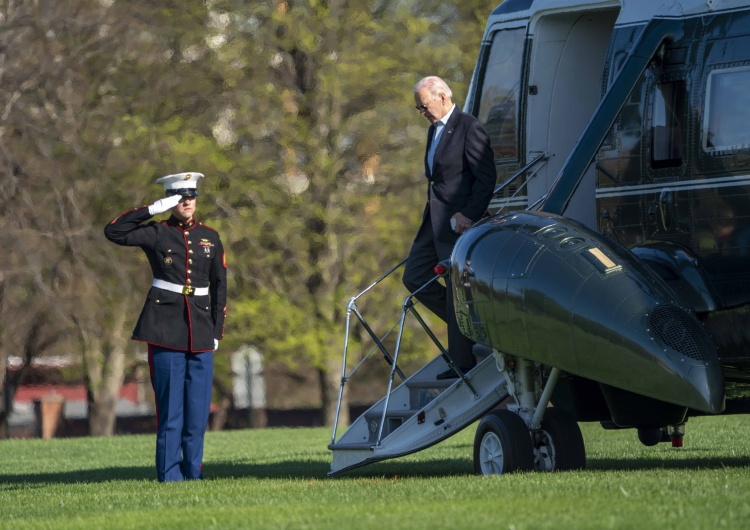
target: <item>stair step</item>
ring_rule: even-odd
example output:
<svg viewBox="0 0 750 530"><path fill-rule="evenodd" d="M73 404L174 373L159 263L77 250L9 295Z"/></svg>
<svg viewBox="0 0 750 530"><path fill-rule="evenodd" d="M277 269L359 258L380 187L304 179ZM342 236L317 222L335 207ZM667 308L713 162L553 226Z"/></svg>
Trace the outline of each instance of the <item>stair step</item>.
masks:
<svg viewBox="0 0 750 530"><path fill-rule="evenodd" d="M415 414L419 412L420 409L410 409L408 410L388 410L386 414L386 419L396 418L400 418L405 420L411 417ZM365 414L365 418L369 420L373 419L377 419L379 421L382 416L382 410L378 411L367 411Z"/></svg>
<svg viewBox="0 0 750 530"><path fill-rule="evenodd" d="M434 379L428 379L424 380L410 380L406 382L406 386L411 389L445 389L452 385L457 379L440 380Z"/></svg>
<svg viewBox="0 0 750 530"><path fill-rule="evenodd" d="M383 437L388 436L403 425L420 411L418 409L414 410L396 410L387 412L383 426ZM378 428L382 419L382 411L367 411L364 418L367 423L370 436L369 442L371 446L375 441Z"/></svg>
<svg viewBox="0 0 750 530"><path fill-rule="evenodd" d="M364 442L362 443L339 443L329 444L328 447L329 450L369 450L373 448L373 444L369 442Z"/></svg>
<svg viewBox="0 0 750 530"><path fill-rule="evenodd" d="M392 394L382 427L384 398L361 416L338 441L328 446L333 455L329 477L362 465L416 452L431 446L451 436L482 416L508 396L507 384L499 374L492 359L488 358L481 362L472 372L470 380L476 391L472 391L458 379L448 380L436 380L435 375L445 369L443 358L436 357L418 373L398 387Z"/></svg>

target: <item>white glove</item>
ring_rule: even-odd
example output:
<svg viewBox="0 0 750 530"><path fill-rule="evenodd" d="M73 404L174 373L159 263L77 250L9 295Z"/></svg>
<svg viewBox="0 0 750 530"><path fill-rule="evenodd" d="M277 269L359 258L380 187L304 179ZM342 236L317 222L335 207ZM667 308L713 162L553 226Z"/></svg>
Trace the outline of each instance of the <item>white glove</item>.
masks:
<svg viewBox="0 0 750 530"><path fill-rule="evenodd" d="M218 339L214 339L214 350L215 352L218 348L219 343Z"/></svg>
<svg viewBox="0 0 750 530"><path fill-rule="evenodd" d="M152 216L158 214L165 212L175 207L179 203L181 199L181 195L171 195L158 200L148 207L148 211Z"/></svg>

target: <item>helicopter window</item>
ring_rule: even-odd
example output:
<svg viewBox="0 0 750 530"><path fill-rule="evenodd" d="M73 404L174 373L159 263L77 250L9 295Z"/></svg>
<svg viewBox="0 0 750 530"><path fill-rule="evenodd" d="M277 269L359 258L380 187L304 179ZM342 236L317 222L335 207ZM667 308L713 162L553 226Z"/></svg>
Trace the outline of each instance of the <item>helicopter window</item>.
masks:
<svg viewBox="0 0 750 530"><path fill-rule="evenodd" d="M496 164L518 161L518 121L520 98L520 75L523 53L525 28L498 31L494 34L485 70L479 103L478 119L485 124L494 153Z"/></svg>
<svg viewBox="0 0 750 530"><path fill-rule="evenodd" d="M681 166L683 157L683 124L685 92L685 81L680 81L658 84L654 99L652 129L652 168Z"/></svg>
<svg viewBox="0 0 750 530"><path fill-rule="evenodd" d="M750 123L750 94L747 89L750 82L750 67L740 67L714 70L709 74L706 95L706 101L702 132L702 146L704 151L712 153L750 148L750 136L748 132L748 123Z"/></svg>

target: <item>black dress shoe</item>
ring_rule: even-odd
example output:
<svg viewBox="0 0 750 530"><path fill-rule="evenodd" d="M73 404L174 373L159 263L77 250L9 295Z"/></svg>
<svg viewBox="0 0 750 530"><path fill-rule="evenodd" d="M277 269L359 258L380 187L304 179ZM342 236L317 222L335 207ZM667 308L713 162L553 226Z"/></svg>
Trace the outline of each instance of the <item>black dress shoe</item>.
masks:
<svg viewBox="0 0 750 530"><path fill-rule="evenodd" d="M459 377L457 373L451 368L449 368L445 371L437 374L436 379L438 380L442 380L455 379ZM459 368L464 375L474 367L470 367L466 368Z"/></svg>

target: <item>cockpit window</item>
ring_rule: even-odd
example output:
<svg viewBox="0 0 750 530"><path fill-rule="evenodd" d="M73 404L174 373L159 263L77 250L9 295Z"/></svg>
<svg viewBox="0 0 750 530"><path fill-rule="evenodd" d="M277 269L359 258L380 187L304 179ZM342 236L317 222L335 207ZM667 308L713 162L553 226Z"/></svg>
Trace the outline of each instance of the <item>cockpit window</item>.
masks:
<svg viewBox="0 0 750 530"><path fill-rule="evenodd" d="M518 161L519 138L518 121L519 117L521 66L522 62L525 28L498 31L494 34L485 69L479 104L478 118L485 126L489 135L495 158L497 164Z"/></svg>
<svg viewBox="0 0 750 530"><path fill-rule="evenodd" d="M706 95L706 101L701 140L703 150L708 153L718 153L724 151L733 151L750 148L750 92L748 88L750 84L750 67L740 67L725 69L716 69L709 74Z"/></svg>

